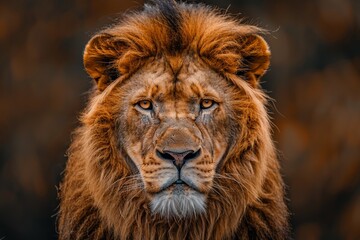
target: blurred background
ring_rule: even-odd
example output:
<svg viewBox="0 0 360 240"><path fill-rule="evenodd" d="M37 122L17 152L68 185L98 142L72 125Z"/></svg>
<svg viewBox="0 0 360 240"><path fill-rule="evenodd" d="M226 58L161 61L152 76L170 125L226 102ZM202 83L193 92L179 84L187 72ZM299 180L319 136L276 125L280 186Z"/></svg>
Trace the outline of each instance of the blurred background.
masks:
<svg viewBox="0 0 360 240"><path fill-rule="evenodd" d="M271 35L266 36L272 51L272 64L269 72L262 80L262 86L276 102L270 106L274 124L274 137L281 152L282 172L286 182L288 203L291 212L292 238L312 240L321 239L360 239L360 38L360 0L307 0L297 1L275 0L271 1L259 0L238 1L232 0L209 0L204 2L227 10L231 13L237 13L249 22L271 30ZM86 75L82 63L82 53L86 43L94 32L109 24L124 11L139 8L143 2L139 0L122 1L98 0L14 0L0 2L0 239L57 239L55 221L58 208L57 189L66 160L65 154L70 142L70 133L77 126L79 113L85 105L88 91L92 85L91 79Z"/></svg>

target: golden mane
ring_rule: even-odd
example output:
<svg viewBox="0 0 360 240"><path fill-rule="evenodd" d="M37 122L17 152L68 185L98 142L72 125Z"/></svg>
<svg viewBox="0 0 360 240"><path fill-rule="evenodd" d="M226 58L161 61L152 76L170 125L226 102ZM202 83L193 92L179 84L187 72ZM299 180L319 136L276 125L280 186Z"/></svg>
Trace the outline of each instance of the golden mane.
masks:
<svg viewBox="0 0 360 240"><path fill-rule="evenodd" d="M176 3L171 1L158 1L157 4L146 5L143 11L129 14L120 22L98 33L89 41L84 53L84 65L90 76L96 81L98 88L91 97L89 104L81 118L82 125L74 134L64 179L60 189L59 235L62 239L286 239L288 233L287 218L287 210L284 201L283 183L279 171L279 165L271 138L269 122L265 106L267 98L258 86L258 80L265 72L269 65L270 52L265 41L259 36L263 31L256 27L243 24L211 8L197 4ZM146 63L154 61L165 54L175 67L178 60L187 55L191 55L199 58L214 70L239 87L247 98L235 108L242 134L233 137L234 141L227 155L227 160L218 168L220 177L216 179L217 189L208 196L206 214L184 219L165 219L151 214L146 197L140 189L124 191L114 188L114 183L129 188L134 169L131 162L118 138L122 129L118 129L116 123L119 113L115 108L117 99L109 95L110 91L121 91L117 86L127 79Z"/></svg>

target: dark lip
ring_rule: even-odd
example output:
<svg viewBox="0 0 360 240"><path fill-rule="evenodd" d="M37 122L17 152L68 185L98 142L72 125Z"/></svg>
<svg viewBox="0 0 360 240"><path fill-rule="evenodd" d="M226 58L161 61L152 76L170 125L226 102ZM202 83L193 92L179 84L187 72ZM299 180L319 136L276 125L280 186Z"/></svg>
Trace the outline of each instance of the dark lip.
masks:
<svg viewBox="0 0 360 240"><path fill-rule="evenodd" d="M158 192L159 193L164 191L170 187L174 185L180 185L187 186L192 189L196 191L199 191L196 188L179 178L175 181L170 182L164 185Z"/></svg>
<svg viewBox="0 0 360 240"><path fill-rule="evenodd" d="M181 179L177 179L179 180L177 180L172 184L187 184Z"/></svg>

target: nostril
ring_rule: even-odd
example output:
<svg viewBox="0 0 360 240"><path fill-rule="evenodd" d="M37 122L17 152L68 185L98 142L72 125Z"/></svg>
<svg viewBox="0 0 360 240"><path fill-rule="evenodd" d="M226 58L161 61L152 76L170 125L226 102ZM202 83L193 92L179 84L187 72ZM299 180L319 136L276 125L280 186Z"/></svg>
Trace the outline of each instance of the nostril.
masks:
<svg viewBox="0 0 360 240"><path fill-rule="evenodd" d="M174 161L175 159L171 154L164 152L166 153L159 152L161 151L156 150L156 153L158 157L162 159Z"/></svg>
<svg viewBox="0 0 360 240"><path fill-rule="evenodd" d="M161 159L171 161L179 170L185 163L185 162L189 161L189 160L197 158L200 154L201 149L200 151L200 149L196 151L191 150L185 151L171 151L167 150L162 152L158 150L156 150L156 155Z"/></svg>
<svg viewBox="0 0 360 240"><path fill-rule="evenodd" d="M184 161L185 161L198 157L200 154L200 148L199 150L195 152L193 151L192 151L188 153L184 156Z"/></svg>

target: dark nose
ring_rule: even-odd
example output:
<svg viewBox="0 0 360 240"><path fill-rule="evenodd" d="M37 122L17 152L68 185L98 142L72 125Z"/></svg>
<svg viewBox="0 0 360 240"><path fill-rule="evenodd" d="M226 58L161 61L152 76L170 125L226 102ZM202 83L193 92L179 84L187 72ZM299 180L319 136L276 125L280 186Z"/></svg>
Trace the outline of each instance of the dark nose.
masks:
<svg viewBox="0 0 360 240"><path fill-rule="evenodd" d="M200 154L200 149L196 151L191 150L181 151L176 151L166 150L162 151L156 150L158 157L160 157L162 159L172 161L175 166L176 166L179 171L185 163L187 161L195 158L199 156Z"/></svg>

